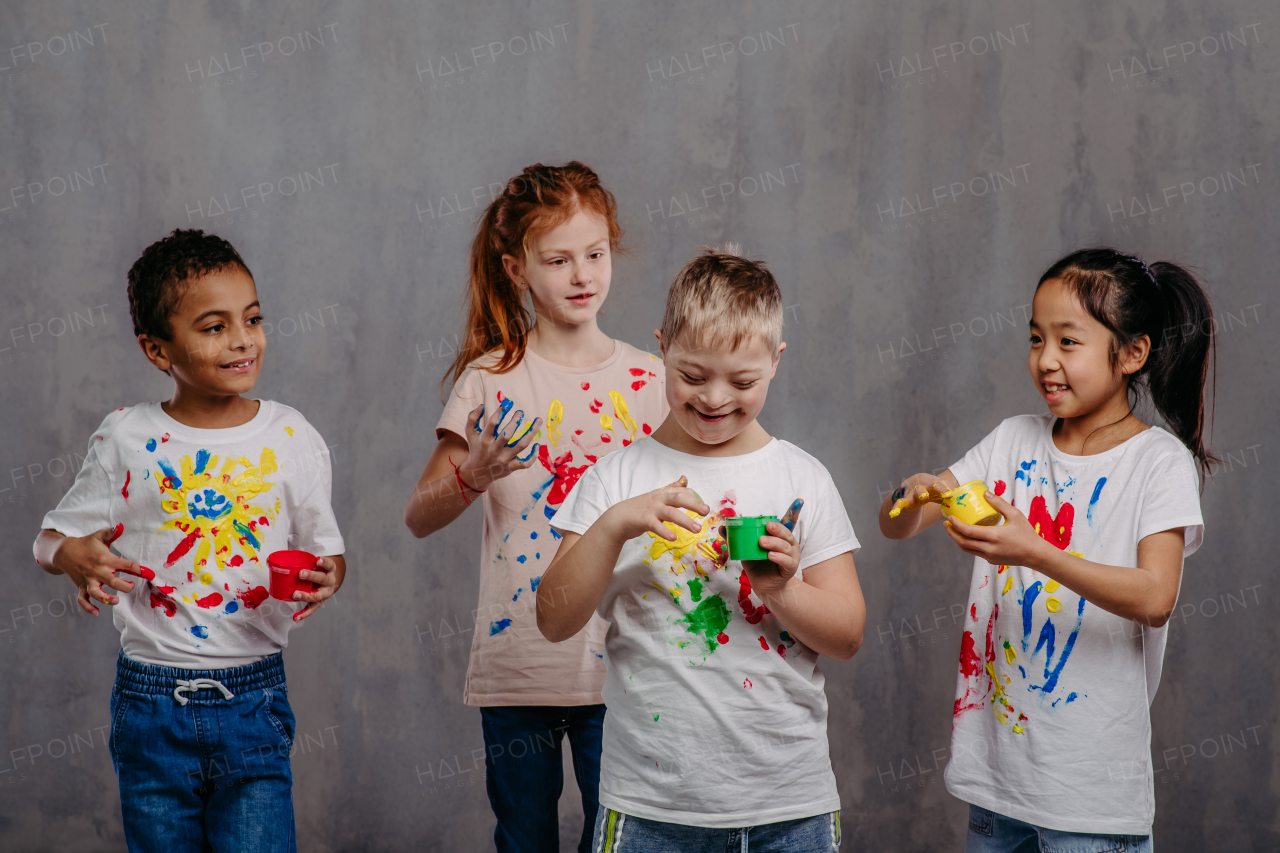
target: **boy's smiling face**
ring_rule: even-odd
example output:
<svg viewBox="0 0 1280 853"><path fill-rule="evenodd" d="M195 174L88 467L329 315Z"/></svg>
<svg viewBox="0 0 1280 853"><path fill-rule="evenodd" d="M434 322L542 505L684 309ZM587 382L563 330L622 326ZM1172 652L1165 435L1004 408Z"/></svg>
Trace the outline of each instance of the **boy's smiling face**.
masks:
<svg viewBox="0 0 1280 853"><path fill-rule="evenodd" d="M786 345L781 343L772 351L763 335L753 335L731 351L728 343L715 347L692 347L683 332L672 342L661 341L666 375L666 392L672 416L689 437L701 445L713 446L724 445L754 423L765 402L769 384L776 371L779 357Z"/></svg>
<svg viewBox="0 0 1280 853"><path fill-rule="evenodd" d="M239 396L252 390L260 373L262 356L265 350L265 335L254 281L243 268L230 266L190 281L169 320L172 340L163 341L144 334L138 339L149 360L159 368L168 372L180 386L205 397Z"/></svg>

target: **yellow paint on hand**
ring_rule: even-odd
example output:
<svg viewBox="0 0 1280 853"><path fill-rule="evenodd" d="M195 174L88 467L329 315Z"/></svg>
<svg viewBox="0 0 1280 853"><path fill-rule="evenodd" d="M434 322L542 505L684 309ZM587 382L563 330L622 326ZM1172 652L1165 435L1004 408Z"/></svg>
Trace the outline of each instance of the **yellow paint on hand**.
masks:
<svg viewBox="0 0 1280 853"><path fill-rule="evenodd" d="M563 421L564 413L564 407L561 401L557 399L553 399L549 405L546 423L548 433L548 437L553 447L558 447L561 440L561 432L558 425Z"/></svg>
<svg viewBox="0 0 1280 853"><path fill-rule="evenodd" d="M284 431L290 436L294 436L294 429L291 427L286 427L288 426L284 427Z"/></svg>
<svg viewBox="0 0 1280 853"><path fill-rule="evenodd" d="M614 415L623 425L628 431L628 441L634 441L638 427L636 423L629 414L628 408L625 399L622 394L615 390L609 390L609 396L614 408Z"/></svg>
<svg viewBox="0 0 1280 853"><path fill-rule="evenodd" d="M1076 551L1068 550L1064 552L1083 559L1084 557L1083 553Z"/></svg>
<svg viewBox="0 0 1280 853"><path fill-rule="evenodd" d="M1049 612L1054 613L1060 612L1062 608L1062 605L1059 599L1055 597L1049 597L1046 601L1046 607Z"/></svg>
<svg viewBox="0 0 1280 853"><path fill-rule="evenodd" d="M665 522L664 525L676 535L675 541L669 541L650 531L646 534L654 540L649 552L650 562L656 561L665 553L669 552L673 560L678 561L698 548L699 552L714 558L714 551L710 551L710 546L701 542L702 537L706 536L714 520L718 527L718 515L713 515L702 518L701 529L697 532L692 532L671 522ZM687 516L694 519L701 518L693 511L685 511Z"/></svg>
<svg viewBox="0 0 1280 853"><path fill-rule="evenodd" d="M1060 585L1058 581L1050 579L1046 581L1044 588L1045 592L1050 594L1056 592Z"/></svg>
<svg viewBox="0 0 1280 853"><path fill-rule="evenodd" d="M1006 583L1002 591L1002 595L1007 594L1010 590L1012 586L1013 582L1012 574L1007 579Z"/></svg>

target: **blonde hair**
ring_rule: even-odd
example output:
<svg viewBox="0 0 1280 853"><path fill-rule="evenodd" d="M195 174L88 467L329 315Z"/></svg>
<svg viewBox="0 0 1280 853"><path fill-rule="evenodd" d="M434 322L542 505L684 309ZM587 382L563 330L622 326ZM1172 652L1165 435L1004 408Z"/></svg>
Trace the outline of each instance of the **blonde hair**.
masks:
<svg viewBox="0 0 1280 853"><path fill-rule="evenodd" d="M752 337L762 336L772 352L776 350L782 340L783 308L780 290L774 277L763 262L742 257L739 245L730 242L722 247L700 247L700 254L686 264L676 277L668 293L661 331L663 344L669 349L678 336L685 335L685 349L729 347L732 351Z"/></svg>

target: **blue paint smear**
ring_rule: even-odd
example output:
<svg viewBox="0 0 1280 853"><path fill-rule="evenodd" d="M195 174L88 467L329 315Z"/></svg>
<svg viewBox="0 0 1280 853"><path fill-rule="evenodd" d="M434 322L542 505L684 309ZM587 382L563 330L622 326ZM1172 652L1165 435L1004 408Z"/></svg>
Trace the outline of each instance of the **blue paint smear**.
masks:
<svg viewBox="0 0 1280 853"><path fill-rule="evenodd" d="M182 480L178 477L177 473L173 468L171 463L166 459L159 459L157 463L165 475L167 479L171 481L171 486L176 489L182 488Z"/></svg>
<svg viewBox="0 0 1280 853"><path fill-rule="evenodd" d="M544 514L548 520L553 519L555 515L557 510L548 505L544 506Z"/></svg>
<svg viewBox="0 0 1280 853"><path fill-rule="evenodd" d="M508 618L503 619L491 622L488 635L493 636L502 632L512 624L512 620Z"/></svg>
<svg viewBox="0 0 1280 853"><path fill-rule="evenodd" d="M537 539L538 535L539 534L535 531L531 531L530 535L530 539Z"/></svg>
<svg viewBox="0 0 1280 853"><path fill-rule="evenodd" d="M251 529L238 520L233 520L233 526L239 534L257 550L261 547L260 543L258 539Z"/></svg>
<svg viewBox="0 0 1280 853"><path fill-rule="evenodd" d="M194 474L203 474L210 459L210 454L208 450L204 449L199 449L196 454Z"/></svg>
<svg viewBox="0 0 1280 853"><path fill-rule="evenodd" d="M1092 524L1094 508L1098 501L1102 490L1107 480L1107 477L1101 477L1097 482L1088 504L1086 515L1087 523L1091 526Z"/></svg>
<svg viewBox="0 0 1280 853"><path fill-rule="evenodd" d="M154 452L157 445L156 440L153 438L147 441L146 445L146 449L150 452Z"/></svg>
<svg viewBox="0 0 1280 853"><path fill-rule="evenodd" d="M1021 673L1024 680L1026 679L1026 672L1024 668L1020 665L1019 664L1019 669Z"/></svg>
<svg viewBox="0 0 1280 853"><path fill-rule="evenodd" d="M1082 616L1086 600L1081 596L1079 603L1076 623L1066 642L1058 659L1056 666L1049 667L1053 658L1056 633L1051 620L1047 620L1041 633L1035 650L1037 654L1042 646L1046 647L1045 671L1046 681L1044 685L1034 689L1040 689L1049 694L1055 689L1060 675L1070 655L1078 636L1082 621Z"/></svg>
<svg viewBox="0 0 1280 853"><path fill-rule="evenodd" d="M551 532L554 538L558 540L558 539L562 539L562 536L556 530L552 529Z"/></svg>
<svg viewBox="0 0 1280 853"><path fill-rule="evenodd" d="M228 614L232 614L238 611L239 605L237 601L233 600L228 602L225 608L225 612Z"/></svg>
<svg viewBox="0 0 1280 853"><path fill-rule="evenodd" d="M1015 472L1015 482L1019 479L1024 480L1029 486L1031 483L1030 476L1028 472L1037 464L1037 460L1024 461L1019 463L1020 470Z"/></svg>
<svg viewBox="0 0 1280 853"><path fill-rule="evenodd" d="M523 564L527 559L526 555L522 554L517 557L517 562Z"/></svg>
<svg viewBox="0 0 1280 853"><path fill-rule="evenodd" d="M191 633L197 637L203 639L208 639L208 630L206 626L201 625L197 625L190 629Z"/></svg>
<svg viewBox="0 0 1280 853"><path fill-rule="evenodd" d="M232 506L225 496L212 489L205 488L202 492L196 493L188 505L188 510L193 518L204 517L215 520L227 515L232 511Z"/></svg>
<svg viewBox="0 0 1280 853"><path fill-rule="evenodd" d="M1063 484L1058 487L1057 491L1060 496L1066 489L1074 485L1076 481L1076 479L1068 476L1068 478Z"/></svg>
<svg viewBox="0 0 1280 853"><path fill-rule="evenodd" d="M540 552L536 552L535 555L535 559L540 559Z"/></svg>
<svg viewBox="0 0 1280 853"><path fill-rule="evenodd" d="M1030 634L1032 629L1033 612L1032 612L1034 601L1038 596L1042 588L1042 582L1036 581L1026 590L1022 604L1023 616L1023 629L1024 633L1023 646L1024 652L1027 647L1027 638Z"/></svg>
<svg viewBox="0 0 1280 853"><path fill-rule="evenodd" d="M1066 702L1069 704L1077 698L1078 694L1074 692L1071 692L1066 699Z"/></svg>
<svg viewBox="0 0 1280 853"><path fill-rule="evenodd" d="M520 593L523 592L523 588L518 588L516 593L513 595L512 600L513 602L517 601Z"/></svg>
<svg viewBox="0 0 1280 853"><path fill-rule="evenodd" d="M537 577L535 578L530 578L531 590L536 592L539 586L541 581L541 577Z"/></svg>

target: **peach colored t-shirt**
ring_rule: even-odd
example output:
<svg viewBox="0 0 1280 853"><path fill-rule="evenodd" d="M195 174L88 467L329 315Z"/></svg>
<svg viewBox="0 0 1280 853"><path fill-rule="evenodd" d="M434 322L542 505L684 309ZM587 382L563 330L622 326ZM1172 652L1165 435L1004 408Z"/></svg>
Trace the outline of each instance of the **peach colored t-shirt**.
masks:
<svg viewBox="0 0 1280 853"><path fill-rule="evenodd" d="M553 645L536 628L536 588L561 539L549 522L582 473L603 456L648 436L668 414L661 359L616 340L613 353L603 363L583 368L563 367L527 350L521 363L508 373L496 374L477 368L491 357L485 356L469 365L456 383L437 425L437 437L447 430L465 438L467 413L484 401L486 419L509 399L513 405L503 426L523 412L524 423L515 434L521 436L534 417L542 417L534 465L495 482L483 495L484 523L481 548L479 604L463 699L471 706L534 705L580 705L600 703L605 674L603 660L606 623L594 612L589 623L572 639Z"/></svg>

